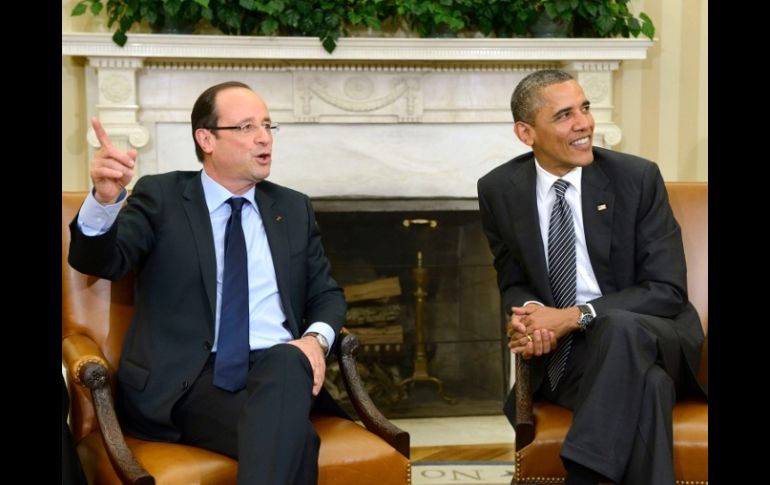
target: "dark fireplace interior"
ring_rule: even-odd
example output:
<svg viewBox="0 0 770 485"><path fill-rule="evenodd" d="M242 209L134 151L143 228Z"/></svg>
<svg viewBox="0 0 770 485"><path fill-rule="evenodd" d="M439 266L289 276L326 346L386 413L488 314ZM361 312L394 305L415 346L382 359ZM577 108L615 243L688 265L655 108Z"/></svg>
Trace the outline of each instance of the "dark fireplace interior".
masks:
<svg viewBox="0 0 770 485"><path fill-rule="evenodd" d="M389 418L452 416L500 414L507 387L508 351L503 342L504 326L491 254L482 230L476 202L470 200L452 203L437 201L332 201L320 199L313 202L324 246L339 284L346 288L349 309L346 328L359 337L362 347L356 359L367 389L380 410ZM352 414L352 408L346 401L337 365L330 362L326 386ZM352 301L351 285L373 291L375 298ZM422 325L418 325L419 315L416 293L423 293ZM423 328L423 345L419 343L418 326ZM415 382L400 385L401 381L411 377ZM439 393L439 382L443 385L444 398ZM418 251L421 255L421 270L418 261Z"/></svg>

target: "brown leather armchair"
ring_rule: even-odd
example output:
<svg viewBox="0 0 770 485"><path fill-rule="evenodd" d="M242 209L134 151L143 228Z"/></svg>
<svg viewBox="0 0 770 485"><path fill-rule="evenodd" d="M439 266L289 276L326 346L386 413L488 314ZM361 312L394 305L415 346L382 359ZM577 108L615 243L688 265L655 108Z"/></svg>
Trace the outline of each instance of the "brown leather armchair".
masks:
<svg viewBox="0 0 770 485"><path fill-rule="evenodd" d="M514 388L517 410L517 422L515 426L516 454L515 476L512 483L525 483L552 484L564 482L565 472L559 455L564 439L572 421L572 413L568 410L547 402L533 402L529 371L529 362L516 356L516 383ZM687 269L689 298L699 313L706 335L708 327L708 183L667 183L667 188L672 209L682 229ZM708 401L692 399L678 402L673 411L674 465L678 485L700 485L708 483ZM699 381L707 384L708 372L707 337L704 343Z"/></svg>
<svg viewBox="0 0 770 485"><path fill-rule="evenodd" d="M123 435L113 407L114 378L125 333L133 311L133 279L130 275L116 282L83 275L70 267L67 262L70 237L68 225L79 209L86 194L62 192L62 359L67 370L71 403L70 422L73 438L90 484L154 484L232 484L236 482L237 460L202 449L179 444L147 441ZM353 335L342 333L338 356L346 390L365 428L352 421L333 416L315 415L311 419L321 439L319 458L319 484L333 485L390 484L411 484L411 471L409 457L409 434L390 423L377 409L364 389L354 361L359 342Z"/></svg>

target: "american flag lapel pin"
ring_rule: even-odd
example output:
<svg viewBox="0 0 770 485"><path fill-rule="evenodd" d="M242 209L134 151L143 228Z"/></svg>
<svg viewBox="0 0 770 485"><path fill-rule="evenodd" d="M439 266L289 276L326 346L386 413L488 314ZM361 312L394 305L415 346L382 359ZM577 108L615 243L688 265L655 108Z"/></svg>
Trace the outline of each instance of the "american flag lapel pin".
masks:
<svg viewBox="0 0 770 485"><path fill-rule="evenodd" d="M275 221L278 222L282 221L283 217L284 216L278 215L275 217Z"/></svg>
<svg viewBox="0 0 770 485"><path fill-rule="evenodd" d="M599 211L603 211L607 209L607 205L604 203L597 205L597 210Z"/></svg>

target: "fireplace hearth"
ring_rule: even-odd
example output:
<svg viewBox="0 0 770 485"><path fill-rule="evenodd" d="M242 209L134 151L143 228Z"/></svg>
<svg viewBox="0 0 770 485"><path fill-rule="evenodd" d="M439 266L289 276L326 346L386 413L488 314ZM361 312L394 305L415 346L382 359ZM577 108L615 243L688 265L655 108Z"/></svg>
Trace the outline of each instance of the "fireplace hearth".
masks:
<svg viewBox="0 0 770 485"><path fill-rule="evenodd" d="M388 418L500 414L507 389L509 361L503 341L504 329L491 254L482 230L476 201L471 200L371 200L316 200L314 204L325 250L332 264L334 276L343 287L396 278L401 294L369 301L349 303L349 307L357 317L363 305L369 314L377 315L378 307L383 317L373 317L371 323L362 325L358 318L346 327L361 339L360 370L375 402ZM399 382L416 375L427 375L441 381L447 400L440 395L435 382L420 378L402 387L403 395L399 396ZM424 346L419 346L416 324L419 314L415 294L422 293ZM422 256L421 280L415 277L418 251ZM331 365L327 377L333 390L336 367ZM426 224L405 226L404 221L425 220ZM421 347L426 355L420 360ZM409 205L422 208L408 210ZM429 221L435 221L435 227L430 227Z"/></svg>

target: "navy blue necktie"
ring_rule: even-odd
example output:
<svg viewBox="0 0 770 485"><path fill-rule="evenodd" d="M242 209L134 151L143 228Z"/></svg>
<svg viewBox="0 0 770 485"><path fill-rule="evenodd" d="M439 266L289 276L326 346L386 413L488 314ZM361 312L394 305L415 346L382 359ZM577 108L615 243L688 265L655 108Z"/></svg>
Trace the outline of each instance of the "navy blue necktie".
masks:
<svg viewBox="0 0 770 485"><path fill-rule="evenodd" d="M576 300L576 283L577 279L576 264L575 234L573 218L571 210L565 199L565 193L570 184L561 178L552 184L556 194L556 199L550 216L548 257L549 271L549 277L556 308L566 308L574 305ZM569 333L560 339L556 349L547 357L546 364L551 389L555 390L566 369L566 364L571 348L573 334Z"/></svg>
<svg viewBox="0 0 770 485"><path fill-rule="evenodd" d="M221 311L213 382L215 386L233 392L240 390L246 386L250 348L249 341L248 271L246 245L241 222L241 209L246 199L238 197L227 200L232 209L226 228Z"/></svg>

